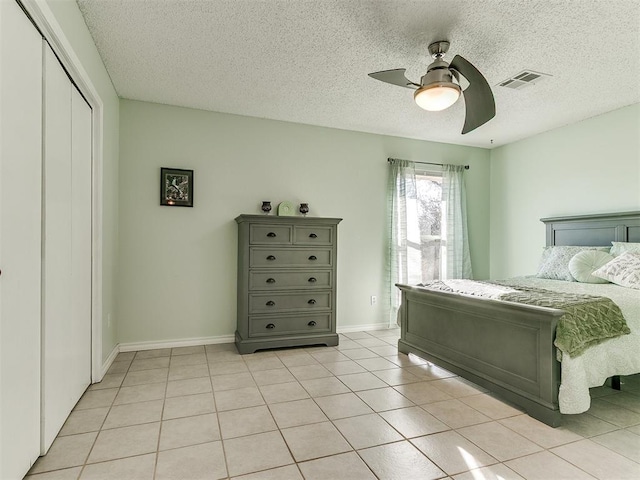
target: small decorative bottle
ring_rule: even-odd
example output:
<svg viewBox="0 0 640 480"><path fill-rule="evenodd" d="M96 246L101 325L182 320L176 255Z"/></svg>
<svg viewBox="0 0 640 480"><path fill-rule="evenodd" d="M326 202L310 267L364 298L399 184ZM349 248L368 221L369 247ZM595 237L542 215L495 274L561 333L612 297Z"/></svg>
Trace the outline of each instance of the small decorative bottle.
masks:
<svg viewBox="0 0 640 480"><path fill-rule="evenodd" d="M269 213L272 209L271 202L269 201L263 201L262 204L261 209L267 216Z"/></svg>
<svg viewBox="0 0 640 480"><path fill-rule="evenodd" d="M300 213L302 213L305 217L309 211L309 208L308 203L301 203L299 209Z"/></svg>

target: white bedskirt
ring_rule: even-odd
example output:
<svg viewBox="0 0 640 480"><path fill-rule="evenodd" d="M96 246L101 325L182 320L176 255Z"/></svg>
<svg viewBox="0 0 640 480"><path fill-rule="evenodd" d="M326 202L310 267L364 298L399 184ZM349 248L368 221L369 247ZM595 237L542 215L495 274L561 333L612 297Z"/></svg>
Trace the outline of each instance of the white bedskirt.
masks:
<svg viewBox="0 0 640 480"><path fill-rule="evenodd" d="M582 354L574 358L564 354L561 363L561 384L559 392L559 411L564 414L578 414L587 411L590 407L589 388L603 385L607 378L616 375L628 375L640 373L640 291L611 284L590 284L542 279L534 277L518 277L509 280L509 284L515 286L519 285L572 293L578 293L605 296L611 298L620 308L631 331L631 334L607 340L600 344L589 348Z"/></svg>

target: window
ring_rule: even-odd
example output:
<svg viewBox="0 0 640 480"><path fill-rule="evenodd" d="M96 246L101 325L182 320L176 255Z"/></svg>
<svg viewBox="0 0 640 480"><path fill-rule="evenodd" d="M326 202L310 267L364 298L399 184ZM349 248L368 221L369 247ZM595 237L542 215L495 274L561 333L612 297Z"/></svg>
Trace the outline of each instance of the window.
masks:
<svg viewBox="0 0 640 480"><path fill-rule="evenodd" d="M390 230L389 263L390 320L395 323L400 304L400 291L394 287L397 283L413 285L441 279L454 278L473 278L468 245L464 180L464 166L444 164L441 171L417 169L414 162L398 159L390 159L390 173L388 185L388 215Z"/></svg>
<svg viewBox="0 0 640 480"><path fill-rule="evenodd" d="M407 206L408 213L407 234L407 277L410 284L421 283L441 278L443 264L442 259L445 234L442 219L444 206L442 200L442 175L437 172L416 171L415 179L416 183L416 192L415 198L409 199Z"/></svg>

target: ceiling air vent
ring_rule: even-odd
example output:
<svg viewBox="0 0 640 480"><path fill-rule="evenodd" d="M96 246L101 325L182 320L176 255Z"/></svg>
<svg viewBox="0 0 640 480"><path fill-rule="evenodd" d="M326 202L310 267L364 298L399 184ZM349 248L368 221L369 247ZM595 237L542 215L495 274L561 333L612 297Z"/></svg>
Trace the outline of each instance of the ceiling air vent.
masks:
<svg viewBox="0 0 640 480"><path fill-rule="evenodd" d="M535 84L541 81L547 77L550 77L551 75L546 74L529 70L525 70L503 81L498 83L496 86L504 87L516 90L519 90L531 85Z"/></svg>

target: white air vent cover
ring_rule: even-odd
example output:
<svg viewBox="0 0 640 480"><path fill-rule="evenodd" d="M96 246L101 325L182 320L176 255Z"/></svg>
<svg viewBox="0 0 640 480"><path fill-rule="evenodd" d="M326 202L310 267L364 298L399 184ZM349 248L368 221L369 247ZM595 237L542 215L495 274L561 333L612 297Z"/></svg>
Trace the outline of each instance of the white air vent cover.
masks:
<svg viewBox="0 0 640 480"><path fill-rule="evenodd" d="M533 71L529 70L525 70L499 83L495 86L499 86L508 88L518 90L537 83L546 78L551 76L551 75Z"/></svg>

